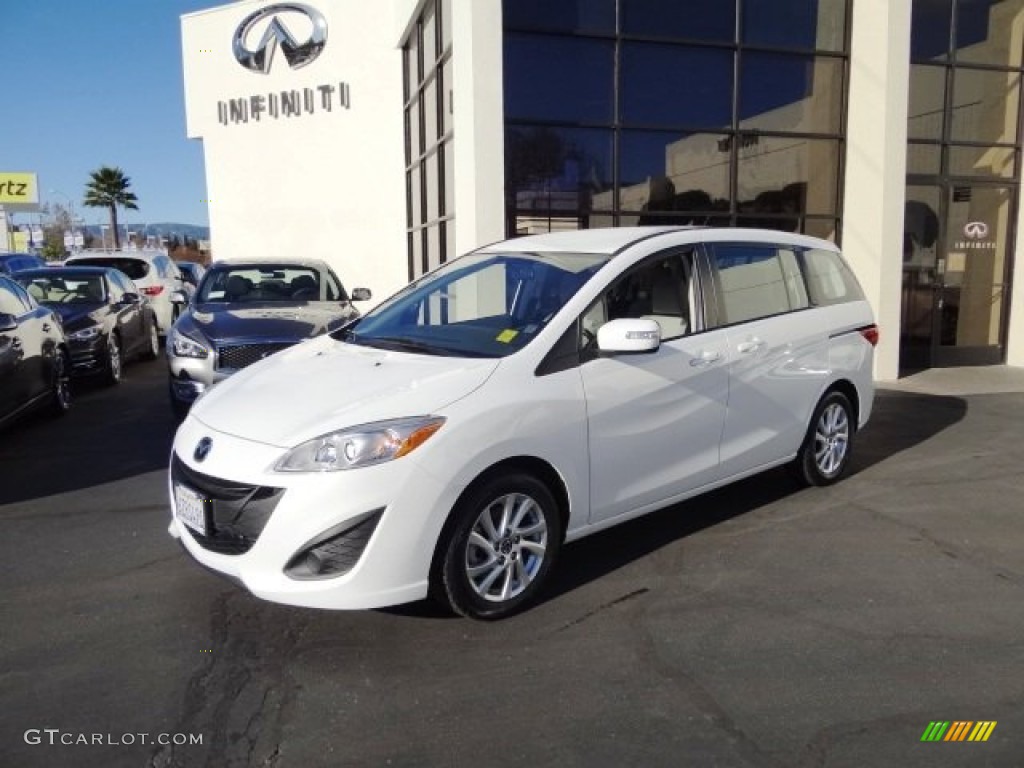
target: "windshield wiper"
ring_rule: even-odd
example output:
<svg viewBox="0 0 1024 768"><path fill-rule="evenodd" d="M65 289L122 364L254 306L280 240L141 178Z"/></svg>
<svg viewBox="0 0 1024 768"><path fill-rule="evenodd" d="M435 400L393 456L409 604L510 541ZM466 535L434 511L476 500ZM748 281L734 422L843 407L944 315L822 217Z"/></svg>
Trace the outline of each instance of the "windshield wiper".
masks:
<svg viewBox="0 0 1024 768"><path fill-rule="evenodd" d="M355 343L373 347L390 348L400 351L406 351L425 354L448 356L455 354L449 349L428 344L406 337L391 337L387 336L379 337L360 337L356 340L354 332L348 340Z"/></svg>

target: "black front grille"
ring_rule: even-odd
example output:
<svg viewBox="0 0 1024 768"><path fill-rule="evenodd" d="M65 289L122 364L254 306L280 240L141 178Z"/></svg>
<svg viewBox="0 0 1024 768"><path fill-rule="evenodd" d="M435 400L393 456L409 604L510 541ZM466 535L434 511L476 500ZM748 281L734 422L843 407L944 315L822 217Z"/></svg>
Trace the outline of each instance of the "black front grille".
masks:
<svg viewBox="0 0 1024 768"><path fill-rule="evenodd" d="M327 578L344 574L351 570L359 560L380 520L383 510L379 509L369 513L354 523L349 521L341 526L332 529L305 546L290 560L285 569L286 575L299 580Z"/></svg>
<svg viewBox="0 0 1024 768"><path fill-rule="evenodd" d="M284 493L284 489L240 484L201 474L189 468L175 455L172 460L171 473L173 482L183 484L197 491L205 498L207 535L203 536L191 528L183 526L196 541L206 549L223 554L244 554L254 545Z"/></svg>
<svg viewBox="0 0 1024 768"><path fill-rule="evenodd" d="M294 345L297 342L275 342L271 343L231 344L217 347L218 369L239 370L248 366L277 352Z"/></svg>

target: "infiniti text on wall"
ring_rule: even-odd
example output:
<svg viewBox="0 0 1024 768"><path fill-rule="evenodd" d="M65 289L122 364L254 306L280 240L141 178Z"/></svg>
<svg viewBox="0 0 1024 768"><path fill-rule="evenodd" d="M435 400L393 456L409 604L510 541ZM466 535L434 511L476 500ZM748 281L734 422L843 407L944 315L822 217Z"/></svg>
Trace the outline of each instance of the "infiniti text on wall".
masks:
<svg viewBox="0 0 1024 768"><path fill-rule="evenodd" d="M217 101L218 122L225 126L285 118L292 118L351 109L350 87L346 81L296 89L282 90Z"/></svg>

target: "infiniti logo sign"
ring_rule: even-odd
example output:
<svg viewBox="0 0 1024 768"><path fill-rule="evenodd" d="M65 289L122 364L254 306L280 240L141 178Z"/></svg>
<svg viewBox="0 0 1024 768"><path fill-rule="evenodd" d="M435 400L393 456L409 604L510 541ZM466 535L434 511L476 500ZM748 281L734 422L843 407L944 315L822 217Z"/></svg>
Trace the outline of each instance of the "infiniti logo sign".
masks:
<svg viewBox="0 0 1024 768"><path fill-rule="evenodd" d="M976 221L967 223L963 229L964 234L968 239L975 240L983 240L989 235L989 226L984 222Z"/></svg>
<svg viewBox="0 0 1024 768"><path fill-rule="evenodd" d="M236 29L233 40L233 50L235 57L242 66L254 72L265 74L270 72L276 50L280 47L290 68L298 69L312 63L320 54L325 47L327 36L327 22L320 12L304 4L298 3L280 3L267 6L247 16ZM300 43L282 18L293 24L299 20L299 16L304 17L306 23L312 26L308 39ZM248 48L249 33L262 21L269 18L269 22L255 49Z"/></svg>

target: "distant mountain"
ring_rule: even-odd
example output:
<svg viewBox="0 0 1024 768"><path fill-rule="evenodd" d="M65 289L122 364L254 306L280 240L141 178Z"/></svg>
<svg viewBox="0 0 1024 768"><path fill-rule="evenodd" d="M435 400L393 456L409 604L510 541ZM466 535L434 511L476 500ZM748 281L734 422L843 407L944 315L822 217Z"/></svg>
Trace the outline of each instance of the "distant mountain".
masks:
<svg viewBox="0 0 1024 768"><path fill-rule="evenodd" d="M152 223L132 222L124 223L119 221L119 228L123 231L137 232L142 236L161 236L167 238L176 236L182 240L186 239L205 240L210 238L210 231L208 226L195 225L173 222L160 222ZM101 227L97 225L86 225L85 230L97 237L102 236Z"/></svg>

